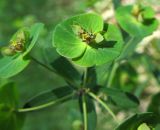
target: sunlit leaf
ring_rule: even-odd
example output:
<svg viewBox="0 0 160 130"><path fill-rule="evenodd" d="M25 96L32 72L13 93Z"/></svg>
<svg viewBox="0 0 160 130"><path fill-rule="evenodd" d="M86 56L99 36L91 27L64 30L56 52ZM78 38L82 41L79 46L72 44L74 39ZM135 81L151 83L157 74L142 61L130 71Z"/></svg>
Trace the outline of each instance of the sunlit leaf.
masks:
<svg viewBox="0 0 160 130"><path fill-rule="evenodd" d="M113 100L116 105L124 108L130 108L137 107L139 104L139 100L133 95L129 93L125 92L122 91L118 89L108 88L102 88L99 90L108 96L110 96L112 100Z"/></svg>
<svg viewBox="0 0 160 130"><path fill-rule="evenodd" d="M73 62L81 66L85 66L89 67L91 66L103 64L107 62L113 61L120 53L121 49L122 49L123 41L121 34L119 30L115 25L107 24L105 29L104 25L103 20L99 15L90 13L88 14L83 14L73 17L70 18L57 25L54 32L53 37L53 44L56 48L58 53L63 56L72 59Z"/></svg>

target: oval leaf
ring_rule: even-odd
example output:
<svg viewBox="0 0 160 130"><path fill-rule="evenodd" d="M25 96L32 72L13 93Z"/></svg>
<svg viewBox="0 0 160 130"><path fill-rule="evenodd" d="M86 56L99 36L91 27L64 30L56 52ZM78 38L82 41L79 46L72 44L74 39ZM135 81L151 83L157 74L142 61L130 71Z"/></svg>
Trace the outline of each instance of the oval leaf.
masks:
<svg viewBox="0 0 160 130"><path fill-rule="evenodd" d="M108 88L101 88L101 89L100 91L111 97L111 98L115 104L121 107L126 108L130 108L137 107L139 104L139 100L133 95L129 93L125 92L122 91L118 89Z"/></svg>
<svg viewBox="0 0 160 130"><path fill-rule="evenodd" d="M81 76L80 74L76 69L66 58L62 57L59 57L56 59L51 63L50 64L52 67L56 72L57 73L65 79L67 83L71 84L69 85L74 85L74 87L79 87L81 83Z"/></svg>
<svg viewBox="0 0 160 130"><path fill-rule="evenodd" d="M45 107L53 105L59 103L60 103L72 98L73 96L73 91L67 86L63 87L57 88L47 92L42 93L34 97L27 102L24 106L25 110L24 108L24 112L26 110L30 110L31 107L31 109L34 108L38 108L38 110L43 108L47 108Z"/></svg>

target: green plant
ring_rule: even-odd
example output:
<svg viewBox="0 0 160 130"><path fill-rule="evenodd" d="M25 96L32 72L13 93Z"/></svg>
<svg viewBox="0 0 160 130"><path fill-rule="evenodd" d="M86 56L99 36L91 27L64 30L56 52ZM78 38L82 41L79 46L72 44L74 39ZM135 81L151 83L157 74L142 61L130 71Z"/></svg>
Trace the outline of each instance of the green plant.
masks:
<svg viewBox="0 0 160 130"><path fill-rule="evenodd" d="M155 12L149 7L144 7L139 5L120 7L116 10L116 18L119 26L104 22L102 18L98 14L92 13L81 14L70 18L58 24L54 30L52 38L52 43L59 55L51 63L46 64L33 57L31 50L36 42L40 33L43 28L43 23L38 23L30 27L20 29L11 39L9 44L1 48L0 71L0 78L9 78L24 70L31 60L35 61L37 63L51 72L55 73L64 79L68 85L59 87L47 92L44 92L34 97L24 104L23 108L19 108L18 103L18 99L14 83L3 83L0 88L0 127L4 130L21 130L26 113L38 110L62 103L69 100L78 100L80 109L82 115L83 125L79 122L74 124L79 126L78 129L75 125L75 129L90 130L96 130L97 114L95 107L95 101L107 111L114 119L118 123L116 116L111 108L110 108L108 100L106 102L106 96L110 99L112 104L119 108L127 109L136 108L139 104L138 98L130 92L132 88L125 91L121 87L123 80L118 82L119 88L111 88L115 85L115 81L119 78L116 74L116 72L124 60L129 60L135 49L137 44L147 36L153 33L153 31L157 29L158 25L158 21L154 18ZM135 130L158 129L160 120L159 117L159 110L153 110L155 106L151 105L146 113L136 114L115 128L115 130ZM134 79L133 82L137 79Z"/></svg>

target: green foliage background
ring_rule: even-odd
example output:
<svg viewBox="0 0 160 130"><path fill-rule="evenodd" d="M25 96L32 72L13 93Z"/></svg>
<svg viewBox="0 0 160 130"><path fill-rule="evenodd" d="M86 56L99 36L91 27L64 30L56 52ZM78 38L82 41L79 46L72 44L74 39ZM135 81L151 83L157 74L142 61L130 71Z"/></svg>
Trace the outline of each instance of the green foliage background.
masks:
<svg viewBox="0 0 160 130"><path fill-rule="evenodd" d="M51 42L51 31L54 29L55 25L65 18L80 13L82 13L90 9L100 12L103 7L97 5L97 2L105 1L107 4L107 1L103 0L38 0L0 0L0 45L5 45L12 35L18 28L38 22L43 22L45 25L45 29L42 33L39 40L38 44L34 48L32 54L38 59L43 62L47 62L46 59L51 60L57 55L52 47ZM150 98L151 93L147 91L142 93L143 90L151 84L154 90L154 86L159 86L160 80L160 69L157 62L160 60L156 57L160 52L160 46L158 47L157 43L160 43L156 38L150 46L155 50L153 55L148 55L146 50L141 54L136 54L128 61L130 62L125 64L118 69L117 76L114 80L115 80L115 87L119 83L122 90L135 92L133 93L143 99L141 100L149 102L148 96ZM26 121L23 130L78 130L71 127L75 122L81 118L77 102L68 102L59 106L53 107L33 113L28 113ZM32 63L22 72L18 75L12 78L17 84L20 95L20 106L21 106L32 97L41 92L62 86L66 84L63 79L38 65L34 62L30 62ZM98 118L98 130L104 130L113 129L114 123L115 123L107 113L100 111ZM149 74L148 80L150 76L157 81L152 84L150 81L138 82L138 73L136 69L137 66L145 66L145 73ZM128 116L135 112L143 111L140 107L139 109L133 109L132 112L125 110L125 115L122 110L123 117ZM151 2L153 5L158 2L154 0L151 1L143 1L146 3ZM123 75L121 81L116 81L119 75ZM129 79L125 76L132 72L132 76ZM118 109L112 106L113 109L118 112ZM156 71L158 75L154 75L153 71ZM154 62L154 66L149 66ZM108 4L108 8L111 6ZM0 79L0 85L2 82ZM158 89L155 87L156 91Z"/></svg>

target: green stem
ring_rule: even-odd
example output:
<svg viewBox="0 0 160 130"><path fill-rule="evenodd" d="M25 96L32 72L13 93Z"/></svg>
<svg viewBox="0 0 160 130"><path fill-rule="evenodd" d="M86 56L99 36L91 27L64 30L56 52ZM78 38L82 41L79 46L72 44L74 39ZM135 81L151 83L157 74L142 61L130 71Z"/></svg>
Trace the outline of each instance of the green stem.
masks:
<svg viewBox="0 0 160 130"><path fill-rule="evenodd" d="M30 56L32 60L36 62L38 64L50 71L62 77L64 77L62 78L74 87L74 88L75 90L77 85L72 81L68 78L61 75L55 70L52 69L38 60L32 56Z"/></svg>
<svg viewBox="0 0 160 130"><path fill-rule="evenodd" d="M113 80L114 77L117 69L119 65L119 63L118 62L114 62L114 63L109 74L109 77L107 83L107 87L111 87Z"/></svg>
<svg viewBox="0 0 160 130"><path fill-rule="evenodd" d="M85 68L84 73L83 82L83 86L81 87L85 88L86 87L87 79L88 68Z"/></svg>
<svg viewBox="0 0 160 130"><path fill-rule="evenodd" d="M24 112L29 112L38 110L49 107L56 104L60 102L62 102L71 98L72 96L73 98L73 92L72 94L65 96L55 101L50 102L45 104L43 104L39 106L28 108L24 108L18 109L18 112L21 112L19 113Z"/></svg>
<svg viewBox="0 0 160 130"><path fill-rule="evenodd" d="M46 65L39 61L35 58L32 56L30 56L32 60L36 62L38 64L42 66L48 70L57 74L58 73Z"/></svg>
<svg viewBox="0 0 160 130"><path fill-rule="evenodd" d="M82 100L83 114L84 126L84 130L88 130L88 126L87 117L87 108L85 96L83 93Z"/></svg>
<svg viewBox="0 0 160 130"><path fill-rule="evenodd" d="M92 92L88 92L89 96L90 96L103 106L109 113L114 119L117 123L118 122L114 113L113 112L105 102L104 102L98 97L93 93Z"/></svg>

